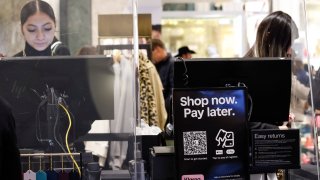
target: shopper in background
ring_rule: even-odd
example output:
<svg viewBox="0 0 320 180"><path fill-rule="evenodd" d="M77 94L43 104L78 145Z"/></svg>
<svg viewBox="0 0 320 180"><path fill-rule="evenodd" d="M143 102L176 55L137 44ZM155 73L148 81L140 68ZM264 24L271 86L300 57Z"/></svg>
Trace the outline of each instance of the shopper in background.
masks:
<svg viewBox="0 0 320 180"><path fill-rule="evenodd" d="M1 53L0 54L0 61L4 56L5 58L5 54Z"/></svg>
<svg viewBox="0 0 320 180"><path fill-rule="evenodd" d="M55 37L56 23L54 12L51 6L46 2L39 0L33 0L25 4L21 10L20 17L22 34L25 40L25 48L20 52L13 56L42 56L65 55L70 55L69 49L65 46Z"/></svg>
<svg viewBox="0 0 320 180"><path fill-rule="evenodd" d="M260 24L257 31L256 40L252 48L247 52L246 57L292 57L293 59L294 52L291 48L293 41L299 37L298 29L295 23L292 19L290 15L281 11L277 11L268 15ZM296 113L297 111L295 107L297 105L291 100L298 98L301 100L306 100L310 89L301 83L293 73L292 75L292 87L291 96L296 98L291 98L290 109L292 113Z"/></svg>
<svg viewBox="0 0 320 180"><path fill-rule="evenodd" d="M163 93L165 101L165 105L168 116L167 122L171 122L170 107L170 100L172 95L173 85L173 68L174 58L171 54L167 52L164 44L161 40L157 39L152 39L152 62L154 63L161 80L164 90L163 88Z"/></svg>
<svg viewBox="0 0 320 180"><path fill-rule="evenodd" d="M174 57L180 57L184 59L190 59L192 58L192 54L195 54L196 52L192 50L189 49L188 46L183 46L178 49L178 54Z"/></svg>
<svg viewBox="0 0 320 180"><path fill-rule="evenodd" d="M19 151L17 147L17 140L15 130L15 121L10 108L8 104L1 97L0 100L0 175L0 179L9 180L18 180L22 179L22 175Z"/></svg>
<svg viewBox="0 0 320 180"><path fill-rule="evenodd" d="M316 77L315 76L317 72L312 64L311 66L310 64L310 70L309 72L309 67L308 63L305 63L304 65L304 69L308 74L309 77L310 75L312 79Z"/></svg>
<svg viewBox="0 0 320 180"><path fill-rule="evenodd" d="M98 55L98 51L96 47L95 46L87 45L82 47L78 50L77 55Z"/></svg>
<svg viewBox="0 0 320 180"><path fill-rule="evenodd" d="M161 25L159 24L155 24L157 25L152 25L152 39L161 39Z"/></svg>
<svg viewBox="0 0 320 180"><path fill-rule="evenodd" d="M295 54L291 47L294 40L298 38L299 34L298 29L295 23L292 19L290 15L281 11L276 11L267 16L260 24L257 31L256 40L253 46L246 55L248 57L291 57ZM298 113L303 113L303 110L297 108L297 105L294 100L297 99L305 101L307 98L310 88L304 85L297 79L296 75L292 74L292 85L290 110L292 113L296 113L295 117L297 117Z"/></svg>
<svg viewBox="0 0 320 180"><path fill-rule="evenodd" d="M291 57L293 53L292 46L293 41L299 37L298 28L293 20L290 15L281 11L277 11L272 13L265 17L259 25L256 36L256 40L252 48L246 53L245 57ZM296 76L292 74L292 85L291 96L293 96L305 100L307 99L309 88L305 86L297 80ZM250 123L250 127L253 129L259 129L263 128L268 129L276 129L281 127L277 127L278 124L275 125L262 123ZM277 178L275 173L268 173L268 179L276 180ZM259 179L264 176L260 174L254 174L256 175L251 175L251 179ZM290 111L292 111L294 104L291 101L290 107ZM277 103L276 100L275 98L275 103Z"/></svg>
<svg viewBox="0 0 320 180"><path fill-rule="evenodd" d="M313 76L312 77L311 79L312 83L312 102L311 101L311 90L308 96L308 105L311 106L311 105L313 101L313 107L316 115L318 116L320 113L320 68L315 72L316 73L312 72L308 74ZM311 68L310 66L310 70L313 71L314 71L312 66ZM317 126L320 126L320 123L318 122L317 121ZM315 74L313 75L311 74Z"/></svg>
<svg viewBox="0 0 320 180"><path fill-rule="evenodd" d="M300 81L300 82L306 86L309 86L310 85L309 80L309 75L308 71L305 70L304 65L304 64L301 58L295 58L292 65L293 65L293 74L298 78L296 79Z"/></svg>

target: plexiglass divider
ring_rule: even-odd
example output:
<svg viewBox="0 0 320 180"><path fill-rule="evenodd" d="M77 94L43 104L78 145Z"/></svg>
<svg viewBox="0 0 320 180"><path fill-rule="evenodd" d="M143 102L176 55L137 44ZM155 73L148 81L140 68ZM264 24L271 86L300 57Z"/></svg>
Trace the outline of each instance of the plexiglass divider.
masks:
<svg viewBox="0 0 320 180"><path fill-rule="evenodd" d="M83 179L116 179L121 176L130 179L143 179L146 173L143 167L141 138L136 139L136 126L140 124L139 87L139 43L137 1L133 0L123 0L115 2L102 0L82 1L58 1L48 0L40 1L18 0L10 1L5 0L0 2L4 10L1 14L0 24L2 28L0 40L7 43L1 43L0 48L1 55L0 68L1 95L11 106L16 125L17 145L21 153L30 158L21 158L22 173L51 170L67 173L80 170ZM130 18L113 23L98 18L104 15L122 15ZM115 33L101 36L101 31L110 27L118 27ZM146 23L147 33L151 35L151 23ZM60 152L63 158L45 158L53 154L58 157ZM150 53L150 47L143 46L145 54ZM128 31L121 37L118 33L122 29ZM119 23L124 24L130 28L121 27ZM80 152L81 156L73 157L73 155ZM77 167L81 160L81 168ZM150 20L150 14L145 20ZM42 158L41 153L46 154Z"/></svg>
<svg viewBox="0 0 320 180"><path fill-rule="evenodd" d="M146 111L147 103L152 103L145 94L148 83L145 79L148 68L153 68L157 73L151 46L151 26L155 24L162 26L161 39L167 51L172 56L179 55L179 47L188 46L194 53L194 58L217 60L230 60L241 59L246 55L256 58L265 58L256 38L257 31L262 20L270 14L281 11L292 17L290 47L286 53L271 57L282 57L291 58L292 70L290 108L287 121L279 126L280 129L299 129L299 153L300 167L280 169L262 174L272 178L297 179L301 178L319 179L319 127L320 94L319 51L318 15L320 4L314 1L304 0L215 1L189 1L185 3L178 0L156 1L157 8L147 1L139 0L119 0L115 1L101 0L77 0L61 1L49 0L39 1L17 0L0 0L0 28L0 46L0 96L10 104L16 125L17 147L26 158L21 158L21 169L24 173L33 171L50 170L72 172L82 171L83 178L99 176L103 179L115 179L120 176L129 179L150 179L156 175L157 171L151 171L156 165L162 154L166 154L171 167L177 167L174 162L172 137L165 137L173 131L173 122L169 122L168 127L159 127L167 123L159 125L153 118L166 119L173 114L167 109L149 119L148 115L158 111ZM151 128L158 127L154 135L145 135L143 131L147 127ZM272 113L277 110L266 106L266 113ZM274 35L270 28L263 37ZM112 16L119 18L116 22L107 19ZM167 140L167 149L162 149L164 144L161 140ZM63 158L51 158L50 154L56 156L60 153ZM166 172L166 167L160 167L163 176ZM295 89L297 84L301 85L301 89ZM162 90L153 92L162 95ZM81 160L82 168L77 166ZM246 54L252 46L251 53Z"/></svg>

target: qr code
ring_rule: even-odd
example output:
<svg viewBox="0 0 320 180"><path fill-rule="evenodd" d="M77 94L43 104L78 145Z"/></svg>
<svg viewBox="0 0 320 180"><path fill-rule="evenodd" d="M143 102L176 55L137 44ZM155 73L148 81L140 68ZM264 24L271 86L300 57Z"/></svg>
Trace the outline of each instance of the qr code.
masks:
<svg viewBox="0 0 320 180"><path fill-rule="evenodd" d="M206 131L191 131L189 132L183 132L183 137L184 151L184 155L196 155L207 154L207 140Z"/></svg>

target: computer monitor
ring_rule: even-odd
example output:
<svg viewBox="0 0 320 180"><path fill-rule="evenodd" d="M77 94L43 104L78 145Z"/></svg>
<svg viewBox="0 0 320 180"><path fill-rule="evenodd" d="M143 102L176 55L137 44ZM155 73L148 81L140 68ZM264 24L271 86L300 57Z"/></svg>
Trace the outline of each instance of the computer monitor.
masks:
<svg viewBox="0 0 320 180"><path fill-rule="evenodd" d="M69 134L69 143L71 143L79 137L86 134L91 127L92 121L97 120L106 119L110 120L114 119L114 84L114 74L112 66L113 62L112 59L104 56L80 56L70 57L58 56L56 57L30 57L8 58L0 61L0 96L4 97L12 107L16 122L16 129L19 148L25 148L40 149L47 148L48 144L53 143L56 145L55 139L64 144L64 137L69 123L66 112L56 103L62 103L69 111L72 121L72 129ZM50 140L54 142L46 142Z"/></svg>
<svg viewBox="0 0 320 180"><path fill-rule="evenodd" d="M263 122L277 125L288 120L291 92L291 60L280 58L215 58L203 59L194 59L176 60L174 63L174 88L188 88L211 87L237 86L239 83L246 86L249 96L248 105L248 109L252 108L249 120L253 122Z"/></svg>

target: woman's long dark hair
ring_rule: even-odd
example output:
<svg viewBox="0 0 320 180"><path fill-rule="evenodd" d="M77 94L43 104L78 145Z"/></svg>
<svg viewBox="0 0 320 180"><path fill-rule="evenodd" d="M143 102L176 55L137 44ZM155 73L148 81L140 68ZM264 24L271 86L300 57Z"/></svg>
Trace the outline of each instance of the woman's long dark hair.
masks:
<svg viewBox="0 0 320 180"><path fill-rule="evenodd" d="M259 26L257 31L256 40L254 46L247 52L246 57L287 57L288 55L287 53L293 42L293 40L299 38L298 29L295 23L292 19L290 15L281 11L275 11L263 19Z"/></svg>
<svg viewBox="0 0 320 180"><path fill-rule="evenodd" d="M34 0L25 4L21 10L20 16L21 26L26 22L28 18L38 12L41 12L46 14L52 19L55 24L56 22L56 21L53 9L52 8L48 3L41 0Z"/></svg>

